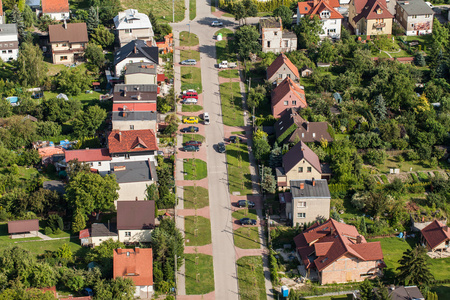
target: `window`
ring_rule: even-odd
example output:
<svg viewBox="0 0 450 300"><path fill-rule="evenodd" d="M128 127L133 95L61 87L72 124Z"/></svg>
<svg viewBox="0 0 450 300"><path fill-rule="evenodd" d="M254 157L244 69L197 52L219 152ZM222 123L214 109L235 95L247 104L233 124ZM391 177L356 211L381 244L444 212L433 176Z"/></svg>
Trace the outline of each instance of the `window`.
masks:
<svg viewBox="0 0 450 300"><path fill-rule="evenodd" d="M8 45L11 47L13 47L13 44L11 43Z"/></svg>
<svg viewBox="0 0 450 300"><path fill-rule="evenodd" d="M306 207L306 202L304 201L299 201L297 204L297 208L302 208Z"/></svg>
<svg viewBox="0 0 450 300"><path fill-rule="evenodd" d="M304 133L302 133L302 138L304 138Z"/></svg>
<svg viewBox="0 0 450 300"><path fill-rule="evenodd" d="M311 167L307 167L307 172L310 173L312 172L312 168Z"/></svg>
<svg viewBox="0 0 450 300"><path fill-rule="evenodd" d="M125 159L130 159L130 155L129 154L125 154L124 158L125 156Z"/></svg>
<svg viewBox="0 0 450 300"><path fill-rule="evenodd" d="M415 15L411 16L412 19L416 19L417 17L417 15Z"/></svg>
<svg viewBox="0 0 450 300"><path fill-rule="evenodd" d="M131 237L131 232L125 232L125 237Z"/></svg>
<svg viewBox="0 0 450 300"><path fill-rule="evenodd" d="M336 29L328 29L327 32L328 35L333 34L337 33L336 32Z"/></svg>
<svg viewBox="0 0 450 300"><path fill-rule="evenodd" d="M328 11L325 11L321 12L320 16L323 18L329 18L330 16L330 12Z"/></svg>
<svg viewBox="0 0 450 300"><path fill-rule="evenodd" d="M276 31L275 31L274 34L276 37L278 32Z"/></svg>
<svg viewBox="0 0 450 300"><path fill-rule="evenodd" d="M68 59L68 57L66 56L61 56L60 59L60 61L67 61Z"/></svg>
<svg viewBox="0 0 450 300"><path fill-rule="evenodd" d="M134 125L130 125L130 130L134 130Z"/></svg>
<svg viewBox="0 0 450 300"><path fill-rule="evenodd" d="M302 173L303 171L303 167L299 167L298 170L299 173Z"/></svg>
<svg viewBox="0 0 450 300"><path fill-rule="evenodd" d="M2 50L2 54L6 54L8 52L6 50Z"/></svg>
<svg viewBox="0 0 450 300"><path fill-rule="evenodd" d="M67 44L65 43L62 44L63 47L67 47Z"/></svg>
<svg viewBox="0 0 450 300"><path fill-rule="evenodd" d="M290 74L287 74L287 77L290 78L291 78Z"/></svg>
<svg viewBox="0 0 450 300"><path fill-rule="evenodd" d="M382 14L383 12L384 11L380 8L378 8L376 12L378 14Z"/></svg>
<svg viewBox="0 0 450 300"><path fill-rule="evenodd" d="M90 164L91 168L93 165L92 161Z"/></svg>
<svg viewBox="0 0 450 300"><path fill-rule="evenodd" d="M430 18L430 15L425 15L425 18Z"/></svg>
<svg viewBox="0 0 450 300"><path fill-rule="evenodd" d="M12 53L12 50L8 50L8 53Z"/></svg>
<svg viewBox="0 0 450 300"><path fill-rule="evenodd" d="M267 41L267 47L270 48L270 41Z"/></svg>
<svg viewBox="0 0 450 300"><path fill-rule="evenodd" d="M101 162L98 162L98 166L101 166Z"/></svg>
<svg viewBox="0 0 450 300"><path fill-rule="evenodd" d="M296 105L296 101L294 101L296 100L292 101L292 105Z"/></svg>
<svg viewBox="0 0 450 300"><path fill-rule="evenodd" d="M283 47L288 48L289 46L289 41L285 41L284 44L285 42L285 46Z"/></svg>
<svg viewBox="0 0 450 300"><path fill-rule="evenodd" d="M282 74L279 74L279 78L281 79L282 78Z"/></svg>
<svg viewBox="0 0 450 300"><path fill-rule="evenodd" d="M63 17L65 17L65 14L63 13L60 15Z"/></svg>
<svg viewBox="0 0 450 300"><path fill-rule="evenodd" d="M297 213L297 218L305 218L306 217L306 213Z"/></svg>
<svg viewBox="0 0 450 300"><path fill-rule="evenodd" d="M125 29L125 33L132 33L132 29Z"/></svg>
<svg viewBox="0 0 450 300"><path fill-rule="evenodd" d="M312 134L313 138L315 138L316 134L314 133Z"/></svg>
<svg viewBox="0 0 450 300"><path fill-rule="evenodd" d="M284 101L284 105L287 106L288 105L288 101Z"/></svg>

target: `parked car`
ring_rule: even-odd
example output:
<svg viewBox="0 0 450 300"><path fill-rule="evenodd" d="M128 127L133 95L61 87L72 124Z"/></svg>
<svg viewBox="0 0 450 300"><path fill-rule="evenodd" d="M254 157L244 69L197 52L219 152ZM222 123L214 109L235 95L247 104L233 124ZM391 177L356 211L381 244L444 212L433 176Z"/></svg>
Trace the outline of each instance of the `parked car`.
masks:
<svg viewBox="0 0 450 300"><path fill-rule="evenodd" d="M186 145L185 147L184 145L182 150L186 152L197 152L199 151L199 147L197 146L190 145Z"/></svg>
<svg viewBox="0 0 450 300"><path fill-rule="evenodd" d="M198 103L198 99L192 98L186 98L180 102L183 104L196 104Z"/></svg>
<svg viewBox="0 0 450 300"><path fill-rule="evenodd" d="M188 60L184 60L180 62L180 64L185 65L194 65L198 62L194 59L186 59Z"/></svg>
<svg viewBox="0 0 450 300"><path fill-rule="evenodd" d="M198 92L194 89L187 89L189 90L184 90L182 93L183 96L188 93L196 92L194 93Z"/></svg>
<svg viewBox="0 0 450 300"><path fill-rule="evenodd" d="M190 126L188 127L182 128L180 131L184 133L194 132L198 132L199 130L199 128L195 126Z"/></svg>
<svg viewBox="0 0 450 300"><path fill-rule="evenodd" d="M183 94L182 98L184 99L187 98L193 98L198 99L198 94L195 90L194 92L190 91L184 94Z"/></svg>
<svg viewBox="0 0 450 300"><path fill-rule="evenodd" d="M203 142L192 140L187 142L186 141L185 146L195 146L199 147L203 144L201 143Z"/></svg>
<svg viewBox="0 0 450 300"><path fill-rule="evenodd" d="M220 153L225 153L226 150L225 145L223 142L221 142L217 144L217 151Z"/></svg>
<svg viewBox="0 0 450 300"><path fill-rule="evenodd" d="M238 207L246 207L248 205L249 208L253 208L255 207L255 203L253 201L245 200L239 200L237 204L238 204Z"/></svg>
<svg viewBox="0 0 450 300"><path fill-rule="evenodd" d="M219 21L213 21L211 24L212 27L219 27L223 26L223 23Z"/></svg>
<svg viewBox="0 0 450 300"><path fill-rule="evenodd" d="M223 61L220 64L219 62L219 67L220 69L227 68L235 68L237 67L237 63L233 62Z"/></svg>
<svg viewBox="0 0 450 300"><path fill-rule="evenodd" d="M229 138L229 142L232 143L236 143L237 142L239 138L236 136L230 136Z"/></svg>
<svg viewBox="0 0 450 300"><path fill-rule="evenodd" d="M93 296L94 294L92 289L87 287L83 289L82 294L86 296Z"/></svg>
<svg viewBox="0 0 450 300"><path fill-rule="evenodd" d="M209 114L206 112L204 112L203 116L205 126L206 125L210 124Z"/></svg>
<svg viewBox="0 0 450 300"><path fill-rule="evenodd" d="M254 219L247 218L244 218L240 219L240 224L243 225L256 225L257 221Z"/></svg>
<svg viewBox="0 0 450 300"><path fill-rule="evenodd" d="M188 118L183 119L183 123L188 124L197 124L199 120L198 117L186 117Z"/></svg>

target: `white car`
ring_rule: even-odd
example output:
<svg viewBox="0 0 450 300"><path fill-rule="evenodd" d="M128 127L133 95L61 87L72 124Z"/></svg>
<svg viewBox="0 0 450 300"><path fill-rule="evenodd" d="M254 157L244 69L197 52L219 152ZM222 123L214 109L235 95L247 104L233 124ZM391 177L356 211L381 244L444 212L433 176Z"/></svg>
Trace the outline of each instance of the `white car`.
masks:
<svg viewBox="0 0 450 300"><path fill-rule="evenodd" d="M210 124L209 114L206 112L204 112L203 116L205 126L206 125Z"/></svg>
<svg viewBox="0 0 450 300"><path fill-rule="evenodd" d="M429 2L424 2L431 8L435 7Z"/></svg>
<svg viewBox="0 0 450 300"><path fill-rule="evenodd" d="M187 98L183 100L182 103L185 104L197 104L198 100L199 99L191 98Z"/></svg>
<svg viewBox="0 0 450 300"><path fill-rule="evenodd" d="M218 21L213 21L211 24L212 27L219 27L223 26L223 23Z"/></svg>
<svg viewBox="0 0 450 300"><path fill-rule="evenodd" d="M194 93L198 92L194 89L187 89L189 90L185 90L181 93L184 95L186 95L188 93Z"/></svg>

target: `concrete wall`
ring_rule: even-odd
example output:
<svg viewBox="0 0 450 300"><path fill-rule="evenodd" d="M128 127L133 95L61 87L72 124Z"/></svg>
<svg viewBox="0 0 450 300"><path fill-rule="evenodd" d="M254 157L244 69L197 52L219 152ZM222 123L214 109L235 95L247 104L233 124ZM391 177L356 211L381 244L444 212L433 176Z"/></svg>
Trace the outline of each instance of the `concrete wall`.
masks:
<svg viewBox="0 0 450 300"><path fill-rule="evenodd" d="M150 242L151 240L151 235L153 230L149 229L145 230L118 230L118 237L119 241L124 243L131 242ZM128 232L132 235L130 236L126 236L127 231Z"/></svg>
<svg viewBox="0 0 450 300"><path fill-rule="evenodd" d="M434 249L430 249L430 248L427 244L427 248L430 250L435 251L448 251L450 248L445 244L449 241L445 241L435 247Z"/></svg>
<svg viewBox="0 0 450 300"><path fill-rule="evenodd" d="M292 180L310 180L313 178L317 179L321 179L321 173L314 168L309 162L304 159L302 159L302 160L298 162L296 166L286 173L288 183ZM303 172L299 172L299 167L303 167ZM311 172L307 172L307 167L311 167Z"/></svg>
<svg viewBox="0 0 450 300"><path fill-rule="evenodd" d="M155 75L139 73L135 74L129 74L125 76L125 84L157 84L157 76Z"/></svg>
<svg viewBox="0 0 450 300"><path fill-rule="evenodd" d="M72 53L65 53L57 54L53 53L53 64L70 64L74 63L74 54Z"/></svg>
<svg viewBox="0 0 450 300"><path fill-rule="evenodd" d="M352 282L358 282L363 281L367 278L371 278L374 276L361 276L361 274L366 274L369 272L375 272L379 269L376 269L377 261L363 261L356 258L348 254L347 254L342 257L336 261L320 272L320 283L323 284L339 283Z"/></svg>
<svg viewBox="0 0 450 300"><path fill-rule="evenodd" d="M330 214L330 198L292 198L292 217L293 225L294 227L297 223L302 224L315 221L320 218L328 219ZM299 218L297 213L305 213L305 218ZM298 207L300 202L306 202L306 206L302 207Z"/></svg>
<svg viewBox="0 0 450 300"><path fill-rule="evenodd" d="M275 81L279 83L289 76L293 81L297 81L299 80L289 68L284 64L284 65L280 67L274 75L270 78L268 78L269 81L273 83Z"/></svg>
<svg viewBox="0 0 450 300"><path fill-rule="evenodd" d="M278 53L280 52L282 37L282 32L281 28L262 28L261 30L262 44L262 50L264 53L271 52Z"/></svg>
<svg viewBox="0 0 450 300"><path fill-rule="evenodd" d="M339 39L341 34L341 19L326 19L324 20L323 21L323 27L324 33L320 35L318 35L322 38L328 37L332 38L336 38Z"/></svg>
<svg viewBox="0 0 450 300"><path fill-rule="evenodd" d="M156 131L156 120L126 120L122 121L113 121L112 124L112 129L115 130L135 130L152 129L155 133ZM130 127L134 125L134 128Z"/></svg>

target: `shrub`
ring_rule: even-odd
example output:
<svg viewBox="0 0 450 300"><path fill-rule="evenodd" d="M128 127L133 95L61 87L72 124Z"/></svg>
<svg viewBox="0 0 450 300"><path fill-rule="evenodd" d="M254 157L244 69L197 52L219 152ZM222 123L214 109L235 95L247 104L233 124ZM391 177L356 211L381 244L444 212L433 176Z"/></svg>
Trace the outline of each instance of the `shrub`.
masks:
<svg viewBox="0 0 450 300"><path fill-rule="evenodd" d="M386 183L390 183L389 182L386 175L385 176L384 174L380 176L381 179L383 183L388 184Z"/></svg>
<svg viewBox="0 0 450 300"><path fill-rule="evenodd" d="M44 232L45 235L49 235L53 233L53 230L49 227L45 227Z"/></svg>
<svg viewBox="0 0 450 300"><path fill-rule="evenodd" d="M411 151L406 152L406 159L409 161L415 160L419 160L420 159L420 155L416 152L413 150L409 150Z"/></svg>
<svg viewBox="0 0 450 300"><path fill-rule="evenodd" d="M385 151L380 149L369 149L364 156L364 158L369 164L374 165L383 164L387 157L387 155Z"/></svg>
<svg viewBox="0 0 450 300"><path fill-rule="evenodd" d="M185 79L192 79L192 74L190 73L186 73L188 74L184 74L182 77Z"/></svg>
<svg viewBox="0 0 450 300"><path fill-rule="evenodd" d="M418 178L419 176L420 181L428 181L429 179L428 174L427 176L426 172L417 172Z"/></svg>
<svg viewBox="0 0 450 300"><path fill-rule="evenodd" d="M414 183L420 182L419 181L419 180L416 174L417 173L412 173L410 174Z"/></svg>

